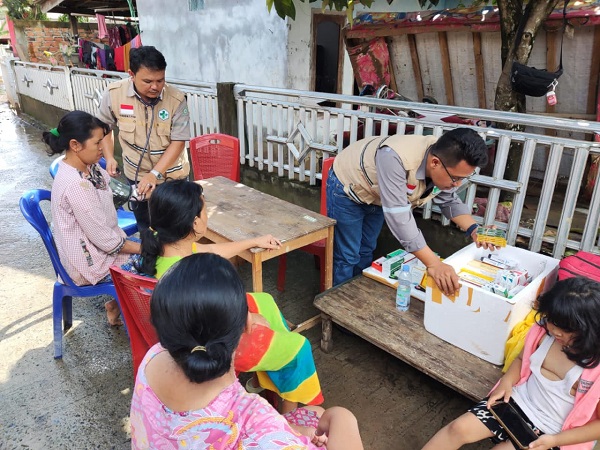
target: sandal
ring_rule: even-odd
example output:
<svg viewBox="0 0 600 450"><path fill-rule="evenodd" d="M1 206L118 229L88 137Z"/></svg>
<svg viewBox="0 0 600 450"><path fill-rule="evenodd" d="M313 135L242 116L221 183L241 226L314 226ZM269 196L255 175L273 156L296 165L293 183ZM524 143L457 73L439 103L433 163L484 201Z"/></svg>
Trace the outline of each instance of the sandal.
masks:
<svg viewBox="0 0 600 450"><path fill-rule="evenodd" d="M261 386L255 387L252 382L254 378L255 377L251 377L245 384L245 388L248 393L258 394L265 390Z"/></svg>

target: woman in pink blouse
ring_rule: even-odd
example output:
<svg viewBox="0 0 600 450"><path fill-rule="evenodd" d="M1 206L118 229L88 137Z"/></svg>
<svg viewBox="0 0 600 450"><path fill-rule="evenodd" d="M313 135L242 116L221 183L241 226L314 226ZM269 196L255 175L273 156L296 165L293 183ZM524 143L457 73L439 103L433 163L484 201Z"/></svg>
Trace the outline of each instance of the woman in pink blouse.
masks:
<svg viewBox="0 0 600 450"><path fill-rule="evenodd" d="M130 419L133 449L247 449L313 449L324 446L329 450L358 450L363 449L356 419L347 409L336 407L325 410L319 407L302 407L282 416L260 396L247 393L236 378L233 362L233 355L243 332L252 326L244 286L232 264L220 256L208 252L188 256L173 265L160 280L153 292L151 304L151 317L160 342L150 349L139 368L132 400Z"/></svg>
<svg viewBox="0 0 600 450"><path fill-rule="evenodd" d="M111 190L109 186L109 174L97 164L102 154L99 144L108 131L107 125L88 113L81 111L73 111L66 114L60 121L58 127L43 133L43 140L49 147L48 154L53 155L65 152L65 157L60 163L52 188L51 204L54 240L62 263L68 273L77 285L93 285L110 279L109 268L112 264L121 266L133 263L140 250L140 244L126 239L126 234L119 228ZM118 305L114 299L105 304L109 323L113 325L120 325Z"/></svg>

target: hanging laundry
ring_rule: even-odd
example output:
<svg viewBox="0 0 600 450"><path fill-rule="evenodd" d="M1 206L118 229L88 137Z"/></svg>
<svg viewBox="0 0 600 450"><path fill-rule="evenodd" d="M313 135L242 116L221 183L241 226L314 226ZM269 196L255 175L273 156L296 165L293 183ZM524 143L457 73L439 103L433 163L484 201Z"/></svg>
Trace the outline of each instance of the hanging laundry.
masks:
<svg viewBox="0 0 600 450"><path fill-rule="evenodd" d="M132 22L127 22L126 25L125 25L128 30L131 40L133 40L138 34L136 27L135 27L130 23Z"/></svg>
<svg viewBox="0 0 600 450"><path fill-rule="evenodd" d="M131 44L131 48L137 48L142 46L141 35L138 34L137 36L132 39Z"/></svg>
<svg viewBox="0 0 600 450"><path fill-rule="evenodd" d="M126 72L130 70L130 59L131 41L123 46L124 52L124 67Z"/></svg>
<svg viewBox="0 0 600 450"><path fill-rule="evenodd" d="M81 60L85 67L90 68L92 64L92 59L91 55L92 51L92 44L90 41L84 40L82 44L82 58Z"/></svg>
<svg viewBox="0 0 600 450"><path fill-rule="evenodd" d="M107 45L104 46L104 47L106 58L106 69L110 71L116 71L117 69L115 63L114 56L115 54L115 50L111 48Z"/></svg>
<svg viewBox="0 0 600 450"><path fill-rule="evenodd" d="M125 54L124 56L125 48L122 46L119 47L114 49L114 59L116 70L119 71L124 72L125 70Z"/></svg>
<svg viewBox="0 0 600 450"><path fill-rule="evenodd" d="M122 25L118 27L119 31L119 32L122 44L123 45L131 41L131 36L129 32L129 31L125 25Z"/></svg>
<svg viewBox="0 0 600 450"><path fill-rule="evenodd" d="M106 25L105 16L101 14L96 14L96 16L98 27L98 37L101 39L108 37L108 31Z"/></svg>
<svg viewBox="0 0 600 450"><path fill-rule="evenodd" d="M82 38L78 38L78 47L79 61L82 62L83 62L83 44L84 40Z"/></svg>
<svg viewBox="0 0 600 450"><path fill-rule="evenodd" d="M106 53L104 49L100 47L97 51L97 69L100 70L105 70L107 69L106 58Z"/></svg>
<svg viewBox="0 0 600 450"><path fill-rule="evenodd" d="M98 48L94 45L92 45L91 52L91 63L90 67L93 68L97 68L97 60L98 54L97 56Z"/></svg>
<svg viewBox="0 0 600 450"><path fill-rule="evenodd" d="M123 45L123 43L120 36L119 27L115 26L116 27L113 27L108 30L109 38L109 43L110 47L115 48L119 47Z"/></svg>

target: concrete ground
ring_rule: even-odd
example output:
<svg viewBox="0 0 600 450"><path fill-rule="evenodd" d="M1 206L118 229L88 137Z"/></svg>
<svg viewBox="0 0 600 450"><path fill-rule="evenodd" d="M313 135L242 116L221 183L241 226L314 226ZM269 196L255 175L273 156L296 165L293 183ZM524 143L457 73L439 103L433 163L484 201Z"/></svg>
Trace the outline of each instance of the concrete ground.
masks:
<svg viewBox="0 0 600 450"><path fill-rule="evenodd" d="M52 289L55 277L47 254L38 235L22 217L18 207L19 198L24 191L34 188L51 189L51 180L47 169L52 159L47 156L40 140L40 129L9 111L0 81L0 208L2 221L0 235L0 449L64 449L73 448L124 449L129 447L129 410L133 378L128 339L123 329L111 329L106 324L102 298L74 299L74 326L64 337L64 356L62 360L53 360L51 308ZM314 328L305 333L313 344L315 358L327 406L344 405L357 414L366 450L418 450L439 428L471 405L470 401L359 338L343 335L334 329L334 351L327 355L318 348L320 329ZM288 319L297 323L315 314L312 302L318 288L319 276L310 255L298 252L290 255L285 293L278 293L275 288L277 261L269 261L264 270L265 291L272 293ZM251 284L249 265L244 265L239 268L248 288ZM487 442L465 448L476 450L491 447Z"/></svg>

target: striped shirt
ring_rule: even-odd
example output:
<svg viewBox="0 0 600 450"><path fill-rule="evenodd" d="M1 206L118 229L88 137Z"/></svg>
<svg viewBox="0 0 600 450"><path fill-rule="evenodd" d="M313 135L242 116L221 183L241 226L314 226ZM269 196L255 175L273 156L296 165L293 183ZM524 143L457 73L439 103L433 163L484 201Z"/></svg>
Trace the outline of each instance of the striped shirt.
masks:
<svg viewBox="0 0 600 450"><path fill-rule="evenodd" d="M119 253L125 242L126 234L119 228L111 190L108 184L110 179L108 173L97 165L95 165L105 180L102 187L98 188L83 174L73 167L61 160L52 188L51 204L53 233L60 260L76 285L94 285L108 275L110 266L114 264L120 266L128 261L129 255Z"/></svg>

